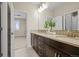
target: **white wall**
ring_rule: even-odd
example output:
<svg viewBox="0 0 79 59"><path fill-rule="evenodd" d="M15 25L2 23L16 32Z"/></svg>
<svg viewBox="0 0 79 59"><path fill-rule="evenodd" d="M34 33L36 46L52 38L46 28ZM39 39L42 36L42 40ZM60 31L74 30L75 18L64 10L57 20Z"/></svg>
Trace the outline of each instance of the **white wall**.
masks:
<svg viewBox="0 0 79 59"><path fill-rule="evenodd" d="M7 3L5 2L1 4L1 25L3 29L1 32L2 36L1 37L1 46L2 50L1 48L2 51L1 51L4 57L8 56L7 55Z"/></svg>

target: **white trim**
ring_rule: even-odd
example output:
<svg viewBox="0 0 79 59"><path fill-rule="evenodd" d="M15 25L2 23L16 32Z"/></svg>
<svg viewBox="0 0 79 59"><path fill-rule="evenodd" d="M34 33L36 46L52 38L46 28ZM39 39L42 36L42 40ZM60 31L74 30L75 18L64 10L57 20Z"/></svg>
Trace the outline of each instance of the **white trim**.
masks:
<svg viewBox="0 0 79 59"><path fill-rule="evenodd" d="M77 28L79 31L79 9L78 12L78 28Z"/></svg>
<svg viewBox="0 0 79 59"><path fill-rule="evenodd" d="M79 9L75 9L77 10L68 11L70 12L65 12L64 15L74 12L79 10Z"/></svg>
<svg viewBox="0 0 79 59"><path fill-rule="evenodd" d="M63 16L63 30L65 30L65 16Z"/></svg>
<svg viewBox="0 0 79 59"><path fill-rule="evenodd" d="M3 57L7 57L7 2L3 2L2 4L1 2L1 18L2 22L1 20L2 24L1 23L3 30L1 31L2 37L1 35L2 39L1 37L2 42L1 40L2 46L1 44L2 48L1 46L2 50L3 51L1 51L3 55Z"/></svg>

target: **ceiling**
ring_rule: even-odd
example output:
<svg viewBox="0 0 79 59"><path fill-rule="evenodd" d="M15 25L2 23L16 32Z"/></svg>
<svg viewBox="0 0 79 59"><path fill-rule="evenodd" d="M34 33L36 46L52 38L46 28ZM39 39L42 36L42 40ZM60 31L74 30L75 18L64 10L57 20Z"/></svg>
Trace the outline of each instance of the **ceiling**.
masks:
<svg viewBox="0 0 79 59"><path fill-rule="evenodd" d="M56 8L63 5L64 2L49 2L48 4L48 8L52 10L55 8Z"/></svg>
<svg viewBox="0 0 79 59"><path fill-rule="evenodd" d="M14 6L19 5L30 5L38 7L42 4L40 3L44 3L42 2L16 2L15 1ZM63 5L64 2L47 2L48 4L48 9L54 10L53 9L58 7L62 5Z"/></svg>

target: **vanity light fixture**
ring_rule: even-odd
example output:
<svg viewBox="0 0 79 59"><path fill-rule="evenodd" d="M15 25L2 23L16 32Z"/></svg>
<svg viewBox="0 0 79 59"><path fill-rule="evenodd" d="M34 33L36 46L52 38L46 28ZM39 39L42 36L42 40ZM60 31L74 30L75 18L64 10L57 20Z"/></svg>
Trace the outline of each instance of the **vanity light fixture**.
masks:
<svg viewBox="0 0 79 59"><path fill-rule="evenodd" d="M41 12L48 8L48 7L47 3L43 3L42 6L41 5L39 9L38 7L38 12Z"/></svg>

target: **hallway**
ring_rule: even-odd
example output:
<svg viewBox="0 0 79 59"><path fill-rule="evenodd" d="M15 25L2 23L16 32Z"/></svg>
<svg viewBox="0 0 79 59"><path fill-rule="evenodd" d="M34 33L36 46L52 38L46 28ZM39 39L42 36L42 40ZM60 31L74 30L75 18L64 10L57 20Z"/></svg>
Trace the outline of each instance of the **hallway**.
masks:
<svg viewBox="0 0 79 59"><path fill-rule="evenodd" d="M16 37L15 40L15 57L38 57L37 53L32 49L34 48L28 47L27 49L26 42L26 38L24 37Z"/></svg>

